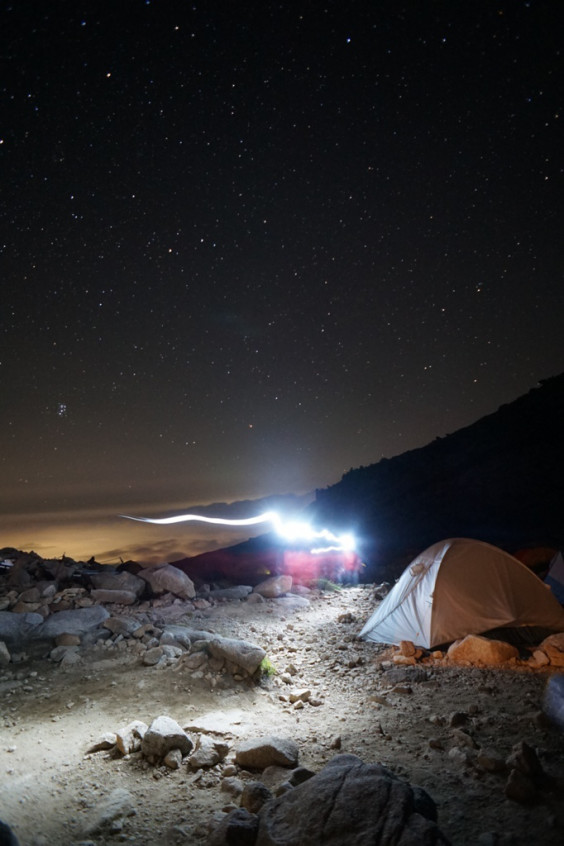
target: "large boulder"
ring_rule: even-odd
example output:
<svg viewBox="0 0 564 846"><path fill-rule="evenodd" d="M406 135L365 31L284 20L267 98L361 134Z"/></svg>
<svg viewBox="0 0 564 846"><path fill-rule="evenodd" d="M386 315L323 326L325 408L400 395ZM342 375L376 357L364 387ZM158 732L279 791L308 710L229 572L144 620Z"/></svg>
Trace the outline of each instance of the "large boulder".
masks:
<svg viewBox="0 0 564 846"><path fill-rule="evenodd" d="M111 614L101 605L95 605L90 607L66 610L51 614L34 632L34 636L47 639L54 638L64 633L80 635L100 627Z"/></svg>
<svg viewBox="0 0 564 846"><path fill-rule="evenodd" d="M93 574L89 577L95 590L129 591L134 594L139 599L145 588L145 581L137 576L127 571L119 571L109 568L108 570Z"/></svg>
<svg viewBox="0 0 564 846"><path fill-rule="evenodd" d="M219 636L209 642L208 648L211 655L216 658L221 658L245 670L249 675L253 675L260 665L266 654L265 650L259 646L249 642L242 640L220 637Z"/></svg>
<svg viewBox="0 0 564 846"><path fill-rule="evenodd" d="M346 754L335 757L316 775L280 796L265 803L256 816L238 811L228 815L208 840L209 846L225 846L232 843L243 843L255 846L349 846L353 843L357 846L448 846L449 842L437 825L435 804L426 792L399 779L380 764L364 764L358 756ZM241 833L246 839L232 839Z"/></svg>
<svg viewBox="0 0 564 846"><path fill-rule="evenodd" d="M7 645L12 646L22 643L34 636L44 619L42 615L34 612L17 613L9 611L0 611L0 640L4 641Z"/></svg>
<svg viewBox="0 0 564 846"><path fill-rule="evenodd" d="M9 825L0 820L0 846L19 846L19 842Z"/></svg>
<svg viewBox="0 0 564 846"><path fill-rule="evenodd" d="M358 846L414 846L418 844L449 844L431 816L436 816L434 802L420 787L416 790L379 764L366 764L355 755L340 755L330 761L320 773L276 799L266 803L259 813L259 830L255 846L348 846L353 842Z"/></svg>
<svg viewBox="0 0 564 846"><path fill-rule="evenodd" d="M150 585L152 592L156 595L164 593L171 593L180 598L187 599L191 599L195 597L196 593L194 584L190 578L181 570L169 564L145 569L139 572L139 576Z"/></svg>

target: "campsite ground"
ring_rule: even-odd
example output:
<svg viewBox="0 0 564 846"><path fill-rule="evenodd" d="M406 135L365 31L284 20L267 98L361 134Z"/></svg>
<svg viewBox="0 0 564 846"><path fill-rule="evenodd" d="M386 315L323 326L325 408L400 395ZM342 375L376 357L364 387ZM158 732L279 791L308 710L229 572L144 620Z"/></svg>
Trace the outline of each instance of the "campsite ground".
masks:
<svg viewBox="0 0 564 846"><path fill-rule="evenodd" d="M224 602L197 613L188 602L185 621L230 636L249 640L262 646L277 673L257 684L235 681L229 674L195 677L181 664L160 668L144 666L129 650L93 648L82 653L82 662L65 670L42 657L5 667L0 674L0 708L2 731L0 746L0 817L12 825L23 846L123 843L150 845L205 843L210 818L233 800L221 788L221 768L193 773L184 763L178 770L151 767L135 754L120 759L102 751L87 755L87 750L104 732L114 732L137 718L149 724L154 717L167 713L183 726L216 724L233 749L240 740L271 734L293 738L300 748L300 764L317 771L338 752L353 752L366 761L380 761L397 775L425 788L437 803L440 827L455 846L504 843L556 846L564 841L564 735L548 725L540 714L547 673L520 668L492 669L450 666L440 661L418 666L420 671L401 680L399 667L389 672L390 649L358 641L355 636L375 605L371 585L312 595L310 607L296 609L277 603ZM522 804L504 797L507 772L489 772L476 764L476 748L487 749L490 761L506 758L521 740L534 747L551 782L540 786L537 800ZM118 786L132 795L136 813L126 818L122 828L104 836L84 833L105 798ZM297 707L289 702L289 694L297 689L310 689L312 702Z"/></svg>

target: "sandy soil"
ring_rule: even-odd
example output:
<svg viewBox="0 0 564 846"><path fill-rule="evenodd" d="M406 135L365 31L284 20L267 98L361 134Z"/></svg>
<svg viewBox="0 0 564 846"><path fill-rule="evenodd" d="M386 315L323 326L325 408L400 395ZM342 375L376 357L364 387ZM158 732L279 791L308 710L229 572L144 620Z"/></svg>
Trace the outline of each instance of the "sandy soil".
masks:
<svg viewBox="0 0 564 846"><path fill-rule="evenodd" d="M294 738L300 749L300 763L317 771L339 751L357 753L365 762L379 761L401 777L426 788L438 805L440 827L456 846L505 842L554 846L564 842L564 736L539 718L547 672L516 669L486 669L453 667L440 663L426 666L427 680L392 684L385 672L392 651L354 639L375 604L370 585L315 595L309 608L291 612L271 601L256 606L245 602L223 603L184 619L190 625L253 641L263 647L278 673L256 684L235 681L227 674L194 679L186 669L146 667L127 650L94 648L84 652L81 664L65 670L42 657L7 667L0 672L0 817L12 826L22 845L130 842L150 846L205 843L211 816L227 805L231 798L220 789L222 767L194 773L184 765L176 771L148 766L137 754L118 759L103 751L87 755L87 750L104 732L115 731L137 718L147 723L165 713L184 725L208 725L212 717L232 748L242 739L272 734ZM453 711L469 715L465 728L477 745L505 758L522 739L536 749L545 771L555 779L552 788L542 788L537 803L521 805L504 797L505 774L493 774L449 756L449 750L461 742L450 722ZM127 789L134 799L136 813L110 836L86 836L85 830L103 801L116 786ZM290 691L308 687L315 702L298 710L287 701ZM487 832L505 833L514 839L501 841L485 836ZM290 683L281 676L290 670Z"/></svg>

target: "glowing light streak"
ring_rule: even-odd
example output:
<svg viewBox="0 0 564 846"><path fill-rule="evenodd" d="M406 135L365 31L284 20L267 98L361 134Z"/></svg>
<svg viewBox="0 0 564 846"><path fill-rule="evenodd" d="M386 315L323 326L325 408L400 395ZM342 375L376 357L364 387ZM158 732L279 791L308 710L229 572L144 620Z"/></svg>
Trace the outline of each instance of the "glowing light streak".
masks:
<svg viewBox="0 0 564 846"><path fill-rule="evenodd" d="M274 512L265 512L264 514L251 518L238 519L216 518L192 514L187 514L164 518L149 518L135 517L127 515L119 515L127 519L142 522L161 525L168 525L182 522L195 521L213 524L232 526L243 526L254 525L263 522L271 522Z"/></svg>
<svg viewBox="0 0 564 846"><path fill-rule="evenodd" d="M327 542L328 546L309 549L312 554L320 554L331 550L338 551L355 551L355 540L353 535L349 533L337 535L327 529L316 530L309 523L302 521L292 521L284 522L277 512L269 511L250 518L233 519L214 517L209 517L193 514L186 514L163 518L148 518L120 515L126 519L160 525L170 525L185 522L200 522L211 524L237 527L257 525L263 523L270 523L276 532L281 538L290 543L311 543L322 540Z"/></svg>
<svg viewBox="0 0 564 846"><path fill-rule="evenodd" d="M319 547L312 548L308 551L312 554L317 554L321 555L326 554L333 552L341 552L345 549L342 546L332 545L331 546Z"/></svg>

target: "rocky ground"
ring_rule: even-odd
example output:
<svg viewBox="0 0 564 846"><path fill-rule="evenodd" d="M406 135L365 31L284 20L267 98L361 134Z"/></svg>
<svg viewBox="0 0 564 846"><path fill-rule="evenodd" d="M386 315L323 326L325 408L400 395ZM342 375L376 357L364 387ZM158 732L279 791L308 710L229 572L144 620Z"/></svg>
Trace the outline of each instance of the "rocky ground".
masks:
<svg viewBox="0 0 564 846"><path fill-rule="evenodd" d="M180 599L170 596L125 606L105 605L112 618L146 625L143 637L133 637L125 625L105 625L78 645L39 647L18 653L12 649L0 670L0 818L11 825L22 846L131 843L158 846L166 844L204 844L223 812L239 805L241 786L260 778L274 791L282 776L278 768L260 773L237 763L237 751L244 742L267 736L289 739L296 745L300 765L317 772L338 753L352 752L366 762L380 762L399 777L428 791L437 805L439 827L454 846L481 844L561 844L564 839L564 734L547 721L541 710L547 681L558 671L550 665L535 669L518 661L496 668L454 665L448 661L427 658L414 664L393 663L394 649L357 641L356 635L375 606L373 585L269 599ZM127 737L126 727L136 720L148 725L164 714L178 722L197 748L202 738L209 738L221 752L218 764L201 766L187 754L165 763L149 761L140 749L121 754L115 747L116 737ZM164 648L157 638L168 623L258 645L269 659L254 677L213 656L198 664L193 651L165 651L154 664L146 658L151 649Z"/></svg>

